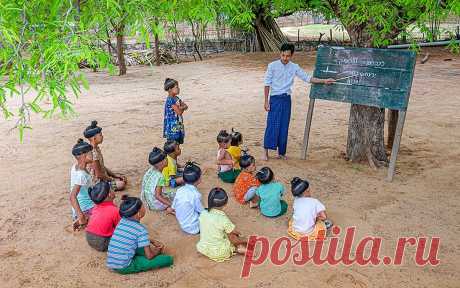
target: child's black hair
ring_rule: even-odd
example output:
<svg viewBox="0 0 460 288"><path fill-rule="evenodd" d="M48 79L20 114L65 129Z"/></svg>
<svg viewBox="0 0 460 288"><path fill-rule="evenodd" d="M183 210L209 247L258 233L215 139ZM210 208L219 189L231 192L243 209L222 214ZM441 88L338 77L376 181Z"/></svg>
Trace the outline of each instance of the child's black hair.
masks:
<svg viewBox="0 0 460 288"><path fill-rule="evenodd" d="M170 154L174 152L178 143L177 141L173 140L167 140L167 141L164 145L164 151L166 154Z"/></svg>
<svg viewBox="0 0 460 288"><path fill-rule="evenodd" d="M72 151L72 155L75 156L75 157L91 151L93 150L93 148L90 144L86 142L82 139L80 138L74 146L73 145Z"/></svg>
<svg viewBox="0 0 460 288"><path fill-rule="evenodd" d="M142 200L137 197L132 197L127 195L123 195L121 199L122 199L122 201L120 205L119 212L120 216L124 218L128 218L133 216L136 215L141 208L142 206Z"/></svg>
<svg viewBox="0 0 460 288"><path fill-rule="evenodd" d="M231 140L231 136L228 134L226 130L221 130L217 136L217 141L219 144L222 143L226 143L230 141Z"/></svg>
<svg viewBox="0 0 460 288"><path fill-rule="evenodd" d="M256 177L262 184L266 184L270 183L273 179L274 178L274 174L272 170L268 167L263 167L256 173Z"/></svg>
<svg viewBox="0 0 460 288"><path fill-rule="evenodd" d="M186 184L192 184L196 182L200 179L201 175L201 169L196 163L192 162L187 162L185 165L183 172L183 179Z"/></svg>
<svg viewBox="0 0 460 288"><path fill-rule="evenodd" d="M303 180L298 177L294 177L291 181L291 191L294 197L298 197L302 195L309 187L309 183L307 180Z"/></svg>
<svg viewBox="0 0 460 288"><path fill-rule="evenodd" d="M239 132L233 130L233 128L232 127L231 140L231 146L239 146L241 143L243 139L242 134Z"/></svg>
<svg viewBox="0 0 460 288"><path fill-rule="evenodd" d="M110 190L111 187L109 182L102 180L101 180L92 187L91 186L88 190L90 199L96 204L99 204L105 201L105 200L109 194Z"/></svg>
<svg viewBox="0 0 460 288"><path fill-rule="evenodd" d="M97 126L98 122L95 120L93 120L90 125L85 129L83 133L84 137L88 139L95 136L96 135L102 132L102 128Z"/></svg>
<svg viewBox="0 0 460 288"><path fill-rule="evenodd" d="M212 189L208 195L208 208L205 208L209 211L213 208L217 207L221 207L225 205L228 201L228 196L226 192L223 188L217 187Z"/></svg>
<svg viewBox="0 0 460 288"><path fill-rule="evenodd" d="M251 164L255 163L255 158L252 156L248 154L245 154L240 158L239 163L240 167L244 169L245 168L249 167Z"/></svg>
<svg viewBox="0 0 460 288"><path fill-rule="evenodd" d="M178 84L178 81L170 78L166 78L164 84L164 90L167 91L168 91L174 87Z"/></svg>
<svg viewBox="0 0 460 288"><path fill-rule="evenodd" d="M291 51L291 55L293 54L295 50L295 46L293 44L289 43L283 43L280 48L281 53L282 52L287 51Z"/></svg>
<svg viewBox="0 0 460 288"><path fill-rule="evenodd" d="M149 157L148 159L149 163L153 166L164 160L166 157L166 155L164 151L157 147L154 147L150 153L149 152Z"/></svg>

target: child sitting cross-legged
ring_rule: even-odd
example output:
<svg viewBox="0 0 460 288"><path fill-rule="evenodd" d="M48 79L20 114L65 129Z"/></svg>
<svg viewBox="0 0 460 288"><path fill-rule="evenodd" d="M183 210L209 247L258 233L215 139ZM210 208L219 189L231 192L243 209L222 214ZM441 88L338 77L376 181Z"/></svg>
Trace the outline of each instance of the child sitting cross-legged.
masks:
<svg viewBox="0 0 460 288"><path fill-rule="evenodd" d="M75 158L76 162L71 168L70 187L70 202L72 209L73 229L78 230L86 225L94 207L94 202L89 198L88 190L92 182L92 177L86 169L86 166L92 162L92 153L93 147L82 139L79 139L72 149L72 154Z"/></svg>
<svg viewBox="0 0 460 288"><path fill-rule="evenodd" d="M147 208L152 211L165 210L169 213L173 212L171 205L174 198L174 190L165 189L167 184L162 173L163 169L167 166L166 154L160 149L155 146L149 154L148 160L151 166L147 171L143 177L141 188L141 198L143 202L147 204Z"/></svg>
<svg viewBox="0 0 460 288"><path fill-rule="evenodd" d="M318 200L311 197L310 185L308 181L295 177L291 182L291 190L294 197L293 210L293 216L289 223L288 234L295 239L299 240L303 237L308 237L309 240L323 239L326 235L326 231L333 223L326 218L325 206Z"/></svg>
<svg viewBox="0 0 460 288"><path fill-rule="evenodd" d="M239 163L242 155L242 151L241 146L243 142L243 137L241 133L236 131L232 128L230 146L227 150L230 154L234 163L234 168L239 169L240 169Z"/></svg>
<svg viewBox="0 0 460 288"><path fill-rule="evenodd" d="M200 167L192 162L187 162L184 168L183 177L185 185L178 188L172 205L175 212L176 218L182 230L189 234L197 234L200 232L199 225L199 220L200 213L204 210L201 201L201 194L196 187L201 181L201 171Z"/></svg>
<svg viewBox="0 0 460 288"><path fill-rule="evenodd" d="M212 260L219 262L227 260L231 258L235 252L244 255L246 252L247 239L242 237L240 233L237 231L235 226L222 210L228 201L227 193L221 188L213 188L208 195L208 208L202 212L199 218L200 228L200 239L196 246L198 251Z"/></svg>
<svg viewBox="0 0 460 288"><path fill-rule="evenodd" d="M184 184L183 180L181 176L183 171L178 170L179 166L177 163L177 158L181 155L181 151L180 144L174 140L168 140L164 145L164 151L167 155L167 166L163 168L162 172L165 180L166 180L166 186L173 188Z"/></svg>
<svg viewBox="0 0 460 288"><path fill-rule="evenodd" d="M234 168L234 162L231 155L227 150L230 146L231 137L225 130L221 130L217 136L218 148L217 154L218 176L223 182L230 183L234 183L236 178L239 174L242 171Z"/></svg>
<svg viewBox="0 0 460 288"><path fill-rule="evenodd" d="M236 199L239 203L244 204L248 202L250 203L250 207L254 208L258 206L259 198L256 194L257 187L259 187L260 183L255 176L256 167L255 163L255 159L252 155L244 154L240 159L240 167L243 169L236 179L233 188L233 192Z"/></svg>
<svg viewBox="0 0 460 288"><path fill-rule="evenodd" d="M110 239L121 218L119 214L119 208L112 202L115 198L115 193L111 188L109 182L102 180L93 187L89 189L89 194L91 199L96 205L92 210L92 214L86 229L86 238L89 246L100 252L107 251Z"/></svg>
<svg viewBox="0 0 460 288"><path fill-rule="evenodd" d="M107 267L120 274L128 274L141 272L163 267L167 267L173 265L173 257L168 255L163 254L164 248L164 244L149 238L148 232L145 226L139 222L145 216L146 212L145 207L140 199L136 197L129 197L125 194L120 205L119 213L122 218L116 228L109 243L107 259Z"/></svg>
<svg viewBox="0 0 460 288"><path fill-rule="evenodd" d="M287 210L287 203L281 199L284 193L285 189L281 183L274 181L274 174L272 170L268 167L264 167L256 173L256 177L262 184L257 188L256 195L258 195L260 199L259 205L261 213L265 216L274 218L285 214Z"/></svg>

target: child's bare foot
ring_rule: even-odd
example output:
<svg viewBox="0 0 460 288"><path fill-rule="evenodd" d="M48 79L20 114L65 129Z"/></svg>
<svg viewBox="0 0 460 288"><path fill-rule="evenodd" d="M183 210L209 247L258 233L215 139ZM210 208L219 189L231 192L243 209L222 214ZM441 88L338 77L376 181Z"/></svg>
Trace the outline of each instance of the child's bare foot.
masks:
<svg viewBox="0 0 460 288"><path fill-rule="evenodd" d="M244 255L246 254L246 250L247 250L245 246L239 245L236 248L236 252L239 254Z"/></svg>
<svg viewBox="0 0 460 288"><path fill-rule="evenodd" d="M249 205L250 208L257 208L258 207L258 203L250 202Z"/></svg>

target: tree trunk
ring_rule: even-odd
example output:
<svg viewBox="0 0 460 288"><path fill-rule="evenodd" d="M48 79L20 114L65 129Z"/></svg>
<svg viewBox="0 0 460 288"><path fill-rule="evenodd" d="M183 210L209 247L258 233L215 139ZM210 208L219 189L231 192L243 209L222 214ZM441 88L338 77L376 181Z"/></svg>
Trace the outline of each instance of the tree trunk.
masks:
<svg viewBox="0 0 460 288"><path fill-rule="evenodd" d="M365 106L364 105L352 104L350 110L347 149L347 157L350 161L357 162L367 161L371 167L377 168L387 165L388 161L384 144L384 136L385 110L380 108ZM361 27L346 27L354 46L363 47L371 47L371 36L365 33Z"/></svg>
<svg viewBox="0 0 460 288"><path fill-rule="evenodd" d="M267 15L264 8L259 8L255 11L256 17L253 26L254 26L256 41L257 39L257 51L274 52L279 51L281 45L288 41L280 29L274 18L270 15Z"/></svg>
<svg viewBox="0 0 460 288"><path fill-rule="evenodd" d="M387 159L386 151L384 145L384 109L355 104L352 104L350 110L349 125L347 147L347 155L348 159L354 162L358 162L367 161L373 167L379 167L386 165Z"/></svg>
<svg viewBox="0 0 460 288"><path fill-rule="evenodd" d="M160 55L159 38L159 37L158 33L155 33L154 36L155 53L156 62L156 66L160 66L161 62Z"/></svg>
<svg viewBox="0 0 460 288"><path fill-rule="evenodd" d="M126 64L124 56L123 39L124 41L124 23L121 23L115 27L117 47L117 55L119 70L119 75L125 75L127 71Z"/></svg>
<svg viewBox="0 0 460 288"><path fill-rule="evenodd" d="M192 30L192 33L194 37L193 46L196 53L197 53L200 60L201 61L203 60L202 56L201 56L197 42L199 37L197 29L198 30L199 30L198 23L196 29L193 21L190 21Z"/></svg>
<svg viewBox="0 0 460 288"><path fill-rule="evenodd" d="M106 28L107 42L107 46L108 52L110 56L111 60L112 58L112 48L113 46L111 42L111 36L108 28Z"/></svg>

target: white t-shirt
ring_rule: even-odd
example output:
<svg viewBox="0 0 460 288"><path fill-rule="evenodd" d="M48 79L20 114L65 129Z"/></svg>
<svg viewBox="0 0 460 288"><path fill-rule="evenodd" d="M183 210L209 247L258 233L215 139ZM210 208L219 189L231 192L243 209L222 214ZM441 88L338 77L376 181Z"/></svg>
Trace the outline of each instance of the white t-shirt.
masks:
<svg viewBox="0 0 460 288"><path fill-rule="evenodd" d="M204 210L201 201L201 195L197 188L190 184L186 184L180 187L177 191L172 204L172 208L175 210L176 218L179 223L182 230L187 233L191 234L195 234L199 233L199 219L200 213Z"/></svg>
<svg viewBox="0 0 460 288"><path fill-rule="evenodd" d="M77 196L77 200L79 204L81 210L84 212L94 207L94 203L90 198L88 193L88 189L92 182L92 177L87 171L83 170L76 169L76 165L73 165L71 169L71 175L70 192L73 188L76 184L77 185L81 186L79 192ZM76 216L75 212L72 207L73 218Z"/></svg>
<svg viewBox="0 0 460 288"><path fill-rule="evenodd" d="M293 229L297 232L304 234L307 234L313 231L316 222L316 218L319 212L325 211L325 206L318 200L314 198L308 197L297 197L294 199L293 208L294 211L293 216Z"/></svg>

